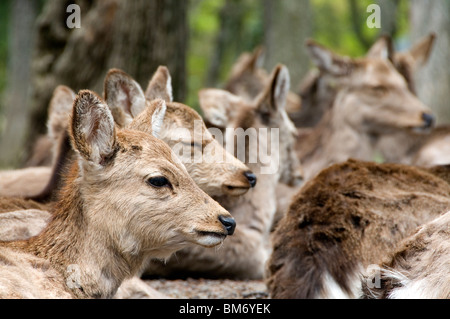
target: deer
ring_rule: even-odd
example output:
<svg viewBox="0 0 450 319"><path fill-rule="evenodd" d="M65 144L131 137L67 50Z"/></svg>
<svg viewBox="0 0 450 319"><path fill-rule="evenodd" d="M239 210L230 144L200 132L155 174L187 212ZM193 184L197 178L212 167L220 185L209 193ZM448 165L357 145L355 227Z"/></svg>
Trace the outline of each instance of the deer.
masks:
<svg viewBox="0 0 450 319"><path fill-rule="evenodd" d="M223 146L218 143L207 130L201 116L194 110L183 104L172 102L170 74L166 66L160 66L155 73L149 83L145 93L133 78L121 70L117 69L111 69L105 78L103 96L112 114L117 126L123 128L131 126L138 131L149 132L154 125L144 111L152 104L153 99L162 98L166 103L165 117L159 130L159 138L174 149L178 144L183 143L188 145L188 160L192 152L199 153L207 160L191 162L180 159L191 177L201 189L211 196L227 195L233 197L240 196L256 185L256 178L246 165L224 150ZM11 229L11 225L6 225L0 228L5 228L11 233L24 233L21 225L17 224L18 230ZM189 131L180 143L180 128L188 129ZM211 161L212 153L219 154L220 161ZM129 289L132 284L121 286L121 290ZM128 298L133 298L141 293L137 293ZM220 254L213 253L217 256L213 258L220 258ZM134 283L140 282L133 278ZM228 262L233 265L233 260ZM60 175L59 171L54 173Z"/></svg>
<svg viewBox="0 0 450 319"><path fill-rule="evenodd" d="M449 151L446 146L446 142L449 130L448 125L441 125L425 130L403 130L380 136L376 143L376 157L385 162L401 163L428 167L450 163ZM322 68L311 70L305 77L300 86L298 92L302 101L302 108L288 114L302 135L311 131L333 105L336 94L341 82L346 80L346 76L336 75ZM414 78L416 74L427 62L430 58L433 46L436 40L436 35L432 33L413 44L409 50L401 51L394 51L391 38L383 36L376 41L366 55L366 59L386 55L400 74L404 77L411 92L416 95L416 86Z"/></svg>
<svg viewBox="0 0 450 319"><path fill-rule="evenodd" d="M81 90L74 101L69 133L77 158L72 164L53 210L51 220L44 230L34 237L21 241L0 242L1 275L0 296L4 298L112 298L124 280L138 273L148 258L166 258L179 249L192 244L212 247L221 244L226 237L234 232L235 222L229 213L195 184L178 158L165 143L149 133L128 129L116 128L113 117L105 101L92 91ZM155 124L153 128L156 135L165 113L165 102L157 98L146 112Z"/></svg>
<svg viewBox="0 0 450 319"><path fill-rule="evenodd" d="M289 91L290 81L288 69L283 65L277 65L271 73L270 78L265 87L255 99L250 102L225 90L214 88L205 88L199 91L199 102L205 121L211 131L225 141L226 148L236 156L239 148L246 158L240 158L257 176L258 184L253 190L240 197L220 196L213 197L231 213L239 225L233 235L216 251L203 249L199 247L190 247L179 251L164 263L155 261L150 264L145 274L149 277L182 278L188 277L245 279L262 279L264 275L264 266L270 254L269 234L276 207L275 190L280 181L289 184L300 182L300 166L293 148L296 131L285 110L286 98ZM279 139L260 138L256 129L279 129ZM249 154L257 152L265 149L270 156L266 162L259 158L255 161L250 160ZM251 146L251 142L244 144L232 143L240 132L256 142ZM279 163L279 168L273 172L264 172L273 163ZM221 135L222 130L225 134Z"/></svg>
<svg viewBox="0 0 450 319"><path fill-rule="evenodd" d="M365 275L362 279L362 294L361 298L366 299L450 299L450 275L449 271L450 261L450 211L417 228L414 234L404 239L392 253L384 259L383 263L374 268L374 273Z"/></svg>
<svg viewBox="0 0 450 319"><path fill-rule="evenodd" d="M430 109L411 93L405 79L395 68L388 58L388 54L380 49L378 58L372 54L368 57L354 59L337 55L314 41L310 39L307 43L308 51L318 68L341 78L332 107L328 109L318 124L305 134L301 135L297 142L296 149L304 170L304 177L307 181L325 168L332 164L345 161L350 158L365 160L373 160L380 137L400 131L428 131L434 124L434 117Z"/></svg>
<svg viewBox="0 0 450 319"><path fill-rule="evenodd" d="M359 298L363 292L361 277L368 274L371 266L380 264L389 255L402 247L401 241L413 234L418 227L444 214L450 207L450 166L426 168L394 163L375 163L351 159L345 162L335 164L323 170L316 176L307 182L294 197L287 213L281 218L272 234L272 254L266 266L266 283L271 298ZM421 265L429 261L425 259Z"/></svg>
<svg viewBox="0 0 450 319"><path fill-rule="evenodd" d="M210 160L192 161L188 160L184 163L192 177L200 187L204 191L211 195L242 195L256 184L255 176L245 165L227 152L209 134L201 117L196 111L184 104L173 102L171 90L171 79L169 70L164 66L160 66L154 74L147 87L145 93L137 82L129 75L118 69L111 69L105 79L104 95L108 95L108 105L111 109L117 125L124 127L143 111L153 98L160 97L167 101L166 113L160 133L160 137L173 148L180 143L178 135L182 129L189 130L185 139L194 138L194 129L198 126L199 133L203 136L203 144L200 152L197 144L190 152L201 154L194 154ZM54 169L39 167L5 172L0 175L10 174L12 178L4 178L0 183L0 194L4 196L20 196L40 201L49 201L52 197L52 190L58 187L61 181L59 177L61 171L71 156L71 150L69 140L64 128L67 127L68 108L73 102L73 92L69 88L61 86L55 89L54 96L50 104L48 125L49 129L48 139L53 139ZM148 123L143 122L139 130L148 131ZM127 102L132 105L134 114L129 110ZM39 152L50 154L50 150L46 149ZM216 154L220 161L214 159L211 154ZM193 141L183 141L190 146Z"/></svg>

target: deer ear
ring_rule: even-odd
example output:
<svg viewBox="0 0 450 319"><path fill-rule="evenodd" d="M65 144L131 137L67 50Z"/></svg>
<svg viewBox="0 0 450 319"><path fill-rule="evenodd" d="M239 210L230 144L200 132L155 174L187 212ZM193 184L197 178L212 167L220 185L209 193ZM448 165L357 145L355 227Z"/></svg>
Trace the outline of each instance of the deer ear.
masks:
<svg viewBox="0 0 450 319"><path fill-rule="evenodd" d="M237 61L232 67L230 77L238 76L246 72L253 73L257 69L262 67L264 60L264 50L262 46L257 46L252 53L245 53L241 54Z"/></svg>
<svg viewBox="0 0 450 319"><path fill-rule="evenodd" d="M290 77L289 72L286 66L280 64L275 67L270 76L266 89L256 99L259 111L265 113L269 113L276 112L280 110L285 109L287 98L289 93L290 85Z"/></svg>
<svg viewBox="0 0 450 319"><path fill-rule="evenodd" d="M73 107L72 119L70 123L70 127L69 131L74 147L85 160L102 165L111 157L115 150L115 126L113 117L108 107L101 98L97 96L94 92L87 90L81 90L78 94L74 102Z"/></svg>
<svg viewBox="0 0 450 319"><path fill-rule="evenodd" d="M166 112L167 107L165 101L161 99L155 99L150 102L150 105L130 123L127 127L130 129L151 133L154 137L159 137L160 132L163 126L163 123Z"/></svg>
<svg viewBox="0 0 450 319"><path fill-rule="evenodd" d="M115 69L111 69L106 75L104 83L104 97L107 104L110 108L115 121L119 126L124 127L132 121L132 119L142 112L146 107L146 101L144 93L138 83L130 76L121 70Z"/></svg>
<svg viewBox="0 0 450 319"><path fill-rule="evenodd" d="M147 88L145 92L145 96L148 100L152 100L158 98L162 99L167 102L173 102L172 82L170 73L167 67L163 66L159 66L157 70L150 81Z"/></svg>
<svg viewBox="0 0 450 319"><path fill-rule="evenodd" d="M354 66L354 62L350 58L337 55L319 44L312 40L308 40L306 43L307 51L311 58L313 62L320 70L330 74L337 75L345 75L349 74L352 70Z"/></svg>
<svg viewBox="0 0 450 319"><path fill-rule="evenodd" d="M219 128L226 128L237 114L239 107L243 102L241 98L227 91L219 89L201 89L198 94L200 107L202 111L204 120Z"/></svg>
<svg viewBox="0 0 450 319"><path fill-rule="evenodd" d="M366 55L366 57L372 58L376 58L387 59L392 61L393 57L393 48L391 36L385 35L379 38L371 47Z"/></svg>
<svg viewBox="0 0 450 319"><path fill-rule="evenodd" d="M63 136L69 125L69 118L72 111L73 103L77 95L69 87L62 85L58 85L55 89L49 105L47 126L48 128L48 134L52 139L56 140L60 137Z"/></svg>
<svg viewBox="0 0 450 319"><path fill-rule="evenodd" d="M432 33L414 45L410 50L410 54L413 59L414 63L414 68L416 68L420 66L423 66L428 60L431 54L432 49L436 39L436 34Z"/></svg>

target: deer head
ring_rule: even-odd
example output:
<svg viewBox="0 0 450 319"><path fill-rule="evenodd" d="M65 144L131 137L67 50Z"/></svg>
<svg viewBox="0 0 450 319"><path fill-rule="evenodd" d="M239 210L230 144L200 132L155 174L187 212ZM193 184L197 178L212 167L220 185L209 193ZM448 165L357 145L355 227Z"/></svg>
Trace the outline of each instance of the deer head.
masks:
<svg viewBox="0 0 450 319"><path fill-rule="evenodd" d="M79 155L79 172L76 181L89 226L100 236L106 236L124 253L133 255L139 253L150 254L154 257L164 257L189 243L193 243L209 247L219 244L228 235L233 234L235 223L230 214L195 185L182 164L165 143L151 134L145 132L126 129L116 129L113 117L106 103L92 92L86 90L80 92L75 102L70 129L71 139L75 149ZM166 104L162 99L153 100L151 107L145 109L144 114L150 118L154 126L162 125ZM73 187L69 180L67 187Z"/></svg>
<svg viewBox="0 0 450 319"><path fill-rule="evenodd" d="M203 111L205 120L213 126L228 131L225 136L227 147L230 143L235 146L234 152L240 152L236 148L238 144L233 142L236 129L248 131L250 142L244 144L245 149L240 153L245 154L248 163L250 154L257 154L263 149L272 155L270 162L279 164L278 174L282 182L289 184L296 184L301 177L299 162L293 149L296 133L295 127L286 114L285 107L290 85L290 78L287 68L282 65L278 65L271 74L264 88L257 97L250 102L227 91L218 89L204 89L199 92L200 105ZM262 129L279 129L279 138L274 141L269 138L260 139L257 130L261 133ZM260 174L263 164L260 160L257 164ZM252 145L252 138L258 142ZM255 132L248 129L255 129Z"/></svg>
<svg viewBox="0 0 450 319"><path fill-rule="evenodd" d="M306 44L310 54L317 67L322 71L340 79L337 83L337 95L332 110L345 122L361 131L374 135L384 134L387 130L398 129L411 129L419 131L430 129L434 124L434 119L430 109L412 94L405 79L395 68L389 58L391 56L388 44L378 43L369 53L366 57L354 59L338 55L311 40Z"/></svg>
<svg viewBox="0 0 450 319"><path fill-rule="evenodd" d="M172 100L170 75L166 67L161 66L155 73L144 93L139 84L124 72L116 69L110 70L105 79L104 95L107 102L111 108L117 123L122 127L128 127L132 121L132 128L148 132L151 126L155 131L156 126L151 122L149 117L141 116L142 112L151 105L154 98L163 98L167 106L164 120L157 129L159 137L167 143L176 153L180 158L191 176L200 188L212 196L219 195L241 195L245 193L256 184L256 178L249 168L226 151L212 136L207 129L200 115L193 109L183 104L174 102Z"/></svg>

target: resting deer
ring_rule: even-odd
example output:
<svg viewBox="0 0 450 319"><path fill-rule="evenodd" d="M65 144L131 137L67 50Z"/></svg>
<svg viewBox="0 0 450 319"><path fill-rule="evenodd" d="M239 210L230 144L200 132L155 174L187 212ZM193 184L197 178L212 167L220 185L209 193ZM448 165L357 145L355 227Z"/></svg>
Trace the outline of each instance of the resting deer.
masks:
<svg viewBox="0 0 450 319"><path fill-rule="evenodd" d="M375 147L377 154L383 160L387 162L432 166L450 163L450 150L446 147L449 129L447 125L443 125L425 131L405 130L393 132L378 137ZM302 107L299 111L289 113L290 117L301 132L308 132L308 128L316 126L331 107L342 82L347 81L347 76L330 72L323 68L315 69L308 73L300 86L299 93L302 100ZM430 57L435 40L435 34L431 34L416 43L407 51L396 51L392 49L391 39L387 37L380 37L367 53L366 58L375 58L385 54L392 63L397 71L403 76L407 83L409 90L414 94L416 94L414 77L420 68L424 66Z"/></svg>
<svg viewBox="0 0 450 319"><path fill-rule="evenodd" d="M400 243L390 258L386 258L380 266L374 268L374 273L366 275L362 280L363 294L362 298L369 299L450 299L450 211L420 227L415 234L407 238Z"/></svg>
<svg viewBox="0 0 450 319"><path fill-rule="evenodd" d="M264 265L270 253L268 237L276 207L275 190L279 182L292 183L296 182L298 162L293 149L295 129L287 116L284 108L290 83L288 69L280 65L274 69L266 86L256 99L249 102L224 90L216 89L204 89L199 92L199 100L206 122L215 127L228 131L224 137L226 147L236 153L238 149L246 155L245 164L257 175L258 183L253 190L238 198L226 196L215 197L233 216L239 225L234 235L225 242L218 251L201 249L197 247L181 250L165 263L153 262L146 273L170 277L199 276L203 277L222 278L226 277L238 279L263 279ZM279 139L272 141L270 136L260 139L258 132L265 129L279 129ZM249 140L256 141L243 144L234 143L235 136L239 135L239 128L242 134L248 134ZM256 154L258 150L270 156L265 160L258 157L256 161L250 160L249 154ZM274 163L280 164L277 170L265 174L264 169L270 168ZM235 146L230 148L230 143Z"/></svg>
<svg viewBox="0 0 450 319"><path fill-rule="evenodd" d="M116 122L120 127L125 127L132 121L141 123L135 125L138 130L147 131L150 126L140 115L154 98L162 98L166 101L167 107L166 115L158 137L164 141L175 151L183 147L180 157L190 175L201 189L211 196L227 195L238 196L245 194L248 190L256 185L255 177L248 167L224 149L213 137L208 131L202 118L195 110L183 104L172 102L170 73L166 67L162 66L157 69L144 94L139 84L123 71L116 69L110 70L105 78L104 97L112 111Z"/></svg>
<svg viewBox="0 0 450 319"><path fill-rule="evenodd" d="M166 258L175 251L189 244L194 244L211 247L222 243L226 236L233 233L235 224L230 214L196 186L179 160L165 143L147 133L126 129L116 129L113 118L105 102L91 91L80 91L76 99L69 131L78 159L71 167L48 226L40 234L24 241L0 242L1 273L0 295L4 298L106 298L113 296L122 282L138 273L148 258ZM158 119L152 117L155 131L162 121L165 105L164 100L155 100L147 112L155 115Z"/></svg>
<svg viewBox="0 0 450 319"><path fill-rule="evenodd" d="M170 75L166 67L160 67L155 73L144 93L138 84L128 75L122 71L114 69L107 73L105 81L104 97L119 127L131 127L140 131L151 132L153 126L145 111L152 103L155 98L162 98L166 100L166 110L164 119L159 131L159 137L174 149L180 143L180 137L184 138L181 142L188 145L188 160L192 152L195 156L200 154L202 161L183 162L188 172L200 188L210 195L216 196L221 195L235 196L244 194L250 187L254 187L256 183L256 178L246 165L224 150L223 146L218 143L206 129L204 122L198 113L183 104L171 102ZM0 227L0 229L7 227L4 231L23 233L24 231L21 224L17 223L18 229L15 231L10 224ZM180 136L180 129L189 129L185 136ZM214 258L222 258L214 250ZM23 216L17 216L16 219L23 219ZM43 221L39 221L40 226Z"/></svg>
<svg viewBox="0 0 450 319"><path fill-rule="evenodd" d="M297 140L297 151L304 170L305 180L310 179L323 169L334 163L342 162L350 158L355 158L363 160L373 160L377 142L380 137L402 130L428 130L434 123L434 118L431 114L431 110L409 91L406 81L387 58L388 55L380 51L380 55L354 59L337 55L312 41L308 41L307 47L318 68L341 78L332 107L325 113L319 124L306 134Z"/></svg>
<svg viewBox="0 0 450 319"><path fill-rule="evenodd" d="M116 123L122 127L131 122L133 118L143 111L153 98L158 97L165 99L167 106L166 116L160 131L160 138L174 148L179 142L179 134L183 129L188 130L185 140L180 142L189 144L189 152L206 160L199 161L188 161L184 163L195 182L206 192L210 195L242 195L255 185L256 181L252 172L240 161L227 152L223 148L209 133L200 115L195 111L184 104L172 102L170 73L166 67L161 66L154 74L144 94L140 86L130 76L119 70L111 70L105 80L105 93ZM0 195L7 196L21 196L41 201L51 199L53 191L60 183L59 173L71 156L70 144L64 129L67 125L68 109L73 104L72 91L66 87L58 87L55 91L49 112L49 138L52 139L55 151L54 169L44 168L30 168L2 173L3 175L10 174L12 178L4 179L0 182ZM196 126L203 137L203 144L201 149L197 146L190 148ZM149 123L143 122L139 129L143 131L148 131ZM215 155L220 161L214 159Z"/></svg>
<svg viewBox="0 0 450 319"><path fill-rule="evenodd" d="M428 169L399 164L381 164L351 160L329 167L305 184L295 197L287 213L279 222L273 234L273 252L267 267L267 285L271 298L358 298L361 294L361 277L369 266L381 263L388 254L396 249L401 241L411 235L417 227L441 215L450 209L450 167L439 167Z"/></svg>

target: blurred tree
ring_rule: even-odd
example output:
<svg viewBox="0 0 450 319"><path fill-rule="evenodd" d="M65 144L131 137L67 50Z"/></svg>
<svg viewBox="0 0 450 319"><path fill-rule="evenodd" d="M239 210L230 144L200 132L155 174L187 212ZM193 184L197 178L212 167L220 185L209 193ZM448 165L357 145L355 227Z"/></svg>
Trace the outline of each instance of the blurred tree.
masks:
<svg viewBox="0 0 450 319"><path fill-rule="evenodd" d="M28 128L26 149L29 150L36 137L46 131L47 106L56 85L64 84L77 91L81 89L91 89L101 94L103 90L103 80L109 68L119 68L130 74L145 88L153 73L159 65L167 65L171 73L175 99L182 102L185 97L185 64L188 33L186 12L187 14L188 1L169 0L135 0L131 1L117 0L81 0L73 1L47 0L37 23L38 32L32 65L33 94L30 120ZM67 21L73 11L66 12L68 6L74 2L81 7L81 28L68 28ZM10 162L15 157L9 157Z"/></svg>
<svg viewBox="0 0 450 319"><path fill-rule="evenodd" d="M398 22L399 22L399 11L400 0L377 0L377 4L380 6L381 12L381 29L378 35L389 35L393 38L396 36L399 28Z"/></svg>
<svg viewBox="0 0 450 319"><path fill-rule="evenodd" d="M240 31L242 30L244 21L244 16L241 4L238 0L225 0L225 3L219 12L220 27L217 33L214 50L210 62L207 76L206 87L217 87L219 80L221 68L224 61L224 57L230 46L234 44L235 40L240 37Z"/></svg>
<svg viewBox="0 0 450 319"><path fill-rule="evenodd" d="M38 11L38 2L26 0L9 1L8 52L5 89L2 95L2 115L3 119L0 126L0 167L14 167L17 163L17 159L23 155L23 147L26 137L27 122L30 114L28 106L30 91L30 68L31 54L35 35L34 28L34 24Z"/></svg>
<svg viewBox="0 0 450 319"><path fill-rule="evenodd" d="M312 28L310 0L288 0L280 1L264 0L264 25L265 65L266 69L270 71L277 63L285 64L289 70L293 89L295 90L306 73L309 68L309 58L306 52L304 44L306 39L312 35Z"/></svg>
<svg viewBox="0 0 450 319"><path fill-rule="evenodd" d="M437 36L435 44L428 62L417 74L416 84L418 95L425 103L433 109L437 116L438 123L450 123L450 109L449 105L450 97L450 70L449 66L450 56L450 0L436 0L430 1L412 0L410 22L412 42L417 41L427 35L431 32L435 32Z"/></svg>

